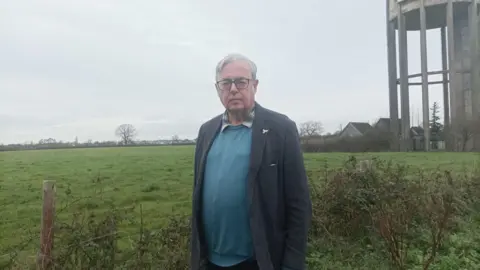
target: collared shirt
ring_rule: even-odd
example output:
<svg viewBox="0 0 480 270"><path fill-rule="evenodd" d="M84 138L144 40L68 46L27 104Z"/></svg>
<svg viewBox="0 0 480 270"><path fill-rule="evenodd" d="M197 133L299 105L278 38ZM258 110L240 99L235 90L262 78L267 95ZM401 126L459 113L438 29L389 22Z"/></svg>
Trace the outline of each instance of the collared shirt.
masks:
<svg viewBox="0 0 480 270"><path fill-rule="evenodd" d="M248 115L247 119L244 120L241 125L243 125L249 128L251 128L253 124L253 121L255 116L255 112L254 108L253 108ZM232 125L229 120L227 111L225 111L223 115L222 120L221 132L223 132L224 129L229 126Z"/></svg>

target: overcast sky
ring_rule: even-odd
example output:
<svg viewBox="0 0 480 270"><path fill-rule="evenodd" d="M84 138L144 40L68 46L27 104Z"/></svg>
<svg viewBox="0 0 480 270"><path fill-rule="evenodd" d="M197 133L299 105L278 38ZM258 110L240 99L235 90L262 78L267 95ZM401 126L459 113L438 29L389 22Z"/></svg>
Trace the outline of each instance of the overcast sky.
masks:
<svg viewBox="0 0 480 270"><path fill-rule="evenodd" d="M264 106L286 114L298 123L307 120L321 121L327 131L333 132L350 121L373 121L379 117L388 117L388 92L385 27L385 0L359 1L355 0L335 1L303 0L299 1L248 0L236 1L214 0L152 0L148 1L94 0L73 1L57 0L2 0L0 4L0 143L35 141L44 138L72 141L77 135L80 141L115 139L114 130L119 124L130 123L137 127L140 139L170 138L173 134L194 138L202 122L222 112L223 108L214 89L214 69L217 62L228 53L235 52L245 54L257 63L260 82L256 100ZM429 31L429 70L440 70L440 38L437 30ZM409 73L417 73L420 69L418 32L409 34ZM421 88L411 87L411 110L414 125L421 117ZM432 87L430 91L430 103L437 101L443 105L441 89Z"/></svg>

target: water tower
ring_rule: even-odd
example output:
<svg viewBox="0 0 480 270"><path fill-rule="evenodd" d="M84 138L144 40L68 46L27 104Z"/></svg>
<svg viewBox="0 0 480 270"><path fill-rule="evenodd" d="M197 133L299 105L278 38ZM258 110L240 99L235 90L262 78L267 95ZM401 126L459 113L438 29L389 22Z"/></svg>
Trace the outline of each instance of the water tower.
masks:
<svg viewBox="0 0 480 270"><path fill-rule="evenodd" d="M424 146L426 151L430 151L429 108L429 85L438 84L443 86L443 104L445 131L444 136L447 150L461 150L459 145L465 124L471 120L478 120L480 114L479 61L479 37L478 0L387 0L387 28L390 122L390 130L394 136L392 144L392 150L408 151L412 150L412 141L410 135L409 85L421 85L422 91L422 104L423 124L425 141ZM440 29L438 40L441 44L442 69L434 71L428 70L427 59L427 42L426 33L428 29ZM408 48L407 31L420 31L421 73L417 74L409 74L408 67ZM480 136L473 134L468 141L471 146L479 150L480 142ZM442 79L433 81L430 75L442 75ZM401 115L399 119L398 89L400 89L400 107ZM410 82L414 78L420 78L422 82ZM397 73L397 58L398 60L398 76Z"/></svg>

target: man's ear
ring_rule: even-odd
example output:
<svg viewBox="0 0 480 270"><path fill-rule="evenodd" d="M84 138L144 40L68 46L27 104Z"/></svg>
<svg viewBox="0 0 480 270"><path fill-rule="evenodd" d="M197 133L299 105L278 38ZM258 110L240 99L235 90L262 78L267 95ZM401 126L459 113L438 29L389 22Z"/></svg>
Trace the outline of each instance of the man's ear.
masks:
<svg viewBox="0 0 480 270"><path fill-rule="evenodd" d="M216 92L219 97L221 97L220 90L219 91L218 87L216 83L214 85Z"/></svg>
<svg viewBox="0 0 480 270"><path fill-rule="evenodd" d="M256 95L258 84L259 84L259 80L255 80L253 84L253 90Z"/></svg>

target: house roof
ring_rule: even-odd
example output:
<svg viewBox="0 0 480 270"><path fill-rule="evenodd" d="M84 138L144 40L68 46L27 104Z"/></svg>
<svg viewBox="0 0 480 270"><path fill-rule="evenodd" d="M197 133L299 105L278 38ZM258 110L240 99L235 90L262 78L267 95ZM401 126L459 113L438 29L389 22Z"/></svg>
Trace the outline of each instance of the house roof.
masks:
<svg viewBox="0 0 480 270"><path fill-rule="evenodd" d="M379 118L377 122L373 125L373 127L384 132L389 132L390 130L390 118ZM399 117L398 122L398 134L401 134L402 129L401 120Z"/></svg>
<svg viewBox="0 0 480 270"><path fill-rule="evenodd" d="M424 129L422 127L418 126L414 126L410 128L412 129L411 130L414 134L415 135L424 135Z"/></svg>
<svg viewBox="0 0 480 270"><path fill-rule="evenodd" d="M355 127L360 133L364 134L371 129L372 129L372 127L369 123L363 122L350 122L349 124Z"/></svg>
<svg viewBox="0 0 480 270"><path fill-rule="evenodd" d="M382 124L389 125L390 121L390 119L388 118L379 118L375 124L372 126L376 127L380 124Z"/></svg>
<svg viewBox="0 0 480 270"><path fill-rule="evenodd" d="M378 125L383 124L385 126L389 127L390 125L390 118L379 118L378 121L372 126L376 128ZM399 128L401 125L401 120L399 117L398 122Z"/></svg>

